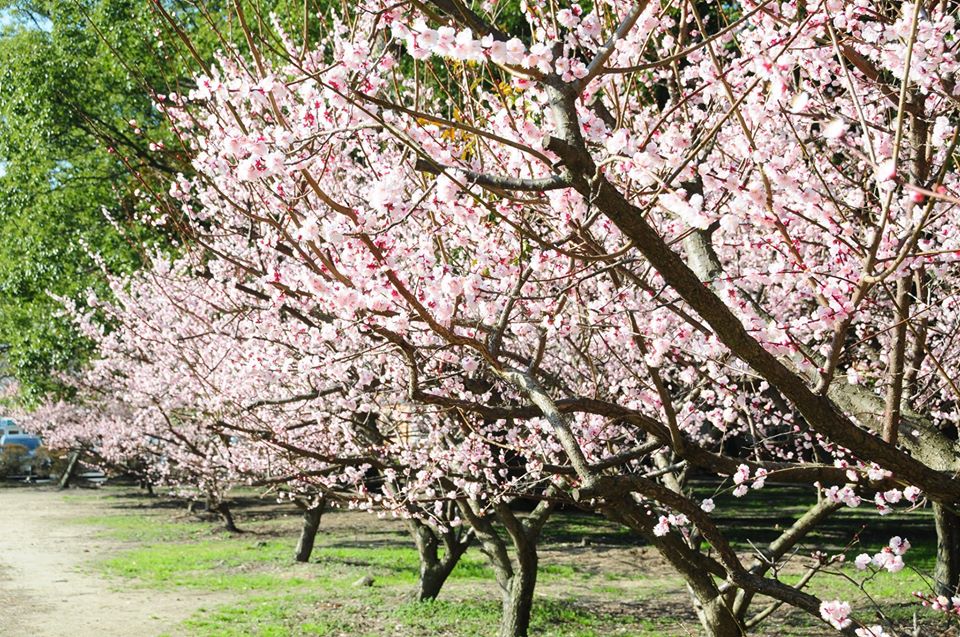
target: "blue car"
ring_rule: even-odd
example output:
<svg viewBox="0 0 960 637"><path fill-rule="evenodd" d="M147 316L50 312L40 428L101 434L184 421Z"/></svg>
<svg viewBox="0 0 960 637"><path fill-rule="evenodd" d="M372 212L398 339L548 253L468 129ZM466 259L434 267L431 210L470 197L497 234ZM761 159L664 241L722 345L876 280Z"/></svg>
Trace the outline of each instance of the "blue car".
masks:
<svg viewBox="0 0 960 637"><path fill-rule="evenodd" d="M12 434L8 433L0 436L0 454L9 447L17 446L26 449L26 455L20 467L20 472L29 475L34 474L33 460L42 444L41 439L37 436L25 434Z"/></svg>
<svg viewBox="0 0 960 637"><path fill-rule="evenodd" d="M10 445L18 445L26 448L31 456L35 455L36 451L42 444L41 439L37 436L26 434L11 434L0 435L0 448Z"/></svg>
<svg viewBox="0 0 960 637"><path fill-rule="evenodd" d="M0 436L7 434L17 434L22 433L19 427L13 419L0 417Z"/></svg>

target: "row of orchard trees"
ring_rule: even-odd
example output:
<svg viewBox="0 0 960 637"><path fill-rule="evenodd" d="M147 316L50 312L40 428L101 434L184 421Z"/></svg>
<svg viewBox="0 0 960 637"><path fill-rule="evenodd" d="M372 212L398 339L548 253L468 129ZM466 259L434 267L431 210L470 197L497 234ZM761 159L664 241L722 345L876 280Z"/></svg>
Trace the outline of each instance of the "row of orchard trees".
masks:
<svg viewBox="0 0 960 637"><path fill-rule="evenodd" d="M67 304L102 355L76 380L78 402L44 407L51 441L89 446L108 461L205 494L216 509L225 486L241 481L279 485L310 510L325 496L408 517L423 558L421 596L432 597L472 537L489 557L504 594L503 637L526 634L536 579L538 533L557 503L571 503L620 523L653 545L684 579L707 635L741 636L767 615L756 596L803 610L846 635L897 635L895 625L867 626L840 600L824 600L776 579L777 564L837 509L870 501L880 514L925 500L933 504L939 543L935 585L939 609L956 607L960 549L957 425L958 301L956 2L931 2L600 0L593 2L362 1L324 4L321 39L299 40L242 2L232 8L248 47L223 51L213 65L199 58L195 89L155 96L175 133L191 159L193 174L162 187L143 182L160 221L177 224L191 241L175 261L158 256L146 272L113 281L113 297ZM714 476L741 498L770 480L810 485L819 502L757 556L740 555L711 514L713 502L691 497L687 477ZM157 2L168 36L191 54L189 37ZM896 543L877 556L875 566L899 570L904 546ZM519 497L541 502L529 517L510 507Z"/></svg>

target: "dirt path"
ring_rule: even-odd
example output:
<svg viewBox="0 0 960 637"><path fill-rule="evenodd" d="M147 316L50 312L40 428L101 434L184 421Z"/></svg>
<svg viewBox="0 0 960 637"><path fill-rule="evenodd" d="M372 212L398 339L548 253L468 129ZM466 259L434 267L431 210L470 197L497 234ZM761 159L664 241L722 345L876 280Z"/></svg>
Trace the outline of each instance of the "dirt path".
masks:
<svg viewBox="0 0 960 637"><path fill-rule="evenodd" d="M173 628L208 600L193 593L187 594L122 588L122 582L109 581L93 574L87 566L90 561L108 556L116 544L101 538L88 526L69 521L78 518L105 514L108 510L104 501L97 497L65 498L62 492L41 488L6 487L0 484L0 637L137 637L158 635Z"/></svg>

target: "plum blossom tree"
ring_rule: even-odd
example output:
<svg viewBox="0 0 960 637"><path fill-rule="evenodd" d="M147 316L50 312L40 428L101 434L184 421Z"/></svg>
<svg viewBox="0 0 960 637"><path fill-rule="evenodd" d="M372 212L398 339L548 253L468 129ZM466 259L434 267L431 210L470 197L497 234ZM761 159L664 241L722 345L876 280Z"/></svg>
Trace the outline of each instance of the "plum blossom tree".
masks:
<svg viewBox="0 0 960 637"><path fill-rule="evenodd" d="M80 330L98 346L99 358L79 377L65 379L78 391L76 403L53 402L25 417L54 447L82 449L104 467L139 475L153 484L175 487L185 498L199 495L235 529L224 494L239 481L276 490L282 500L291 500L304 510L304 529L296 557L306 562L327 499L367 507L397 490L404 477L385 460L391 452L409 454L410 424L399 421L403 407L379 408L379 417L370 413L370 398L349 392L332 374L369 383L374 373L337 364L344 352L331 348L323 359L325 345L311 322L291 308L275 313L271 302L245 288L223 285L215 263L203 262L193 253L171 264L166 257L155 257L152 268L136 276L111 278L112 299L103 302L91 293L85 300L86 311L64 300ZM407 509L416 503L406 502L381 508L409 516L424 552L425 568L418 597L433 598L469 543L469 534L451 524L449 511L431 511L415 518ZM380 473L372 490L370 471ZM366 411L359 411L358 397L364 399ZM346 405L331 397L345 394ZM311 357L311 351L318 343L321 349ZM395 431L403 429L402 441Z"/></svg>
<svg viewBox="0 0 960 637"><path fill-rule="evenodd" d="M845 600L820 600L802 587L831 560L816 563L796 587L778 580L775 568L818 524L839 508L873 501L879 515L926 500L933 503L939 540L935 591L949 601L958 585L957 379L957 116L954 2L876 3L838 0L733 3L603 0L592 3L521 2L522 23L504 19L504 4L435 0L394 3L366 0L344 4L320 41L296 42L276 23L270 35L254 35L242 4L234 8L248 41L247 51L225 50L213 65L198 57L197 87L185 95L165 95L157 104L194 158L195 177L176 179L157 199L157 211L188 227L202 257L175 278L196 281L196 290L137 320L175 334L201 306L215 329L163 338L175 371L190 368L195 394L176 399L178 414L203 413L204 430L257 441L245 462L260 469L282 456L291 466L278 474L356 493L351 499L447 528L441 516L469 525L489 554L498 556L505 595L503 637L526 634L536 568L535 539L553 501L567 499L619 522L649 541L685 580L708 635L742 636L782 604L797 607L847 635L872 635L894 627L861 624ZM691 473L713 476L737 497L747 497L771 480L811 485L823 497L756 557L739 555L712 514L714 502L693 497L686 480ZM509 505L519 495L543 501L533 517L521 521ZM900 543L871 558L872 568L900 569ZM492 519L505 526L514 555L489 525ZM370 491L371 472L386 486ZM755 610L757 596L774 602Z"/></svg>

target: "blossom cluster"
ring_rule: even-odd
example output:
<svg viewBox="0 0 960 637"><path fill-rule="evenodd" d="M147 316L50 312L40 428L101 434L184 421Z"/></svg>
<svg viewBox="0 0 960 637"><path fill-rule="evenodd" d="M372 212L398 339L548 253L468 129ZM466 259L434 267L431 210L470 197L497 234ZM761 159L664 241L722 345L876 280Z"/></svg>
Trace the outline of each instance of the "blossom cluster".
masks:
<svg viewBox="0 0 960 637"><path fill-rule="evenodd" d="M871 493L880 515L937 494L896 474L919 454L843 447L815 419L826 410L857 431L854 441L876 441L885 397L901 382L901 403L923 408L929 430L950 429L960 420L949 380L960 373L960 303L956 294L960 231L955 205L960 178L947 168L958 121L945 88L957 62L945 43L956 27L940 8L921 15L909 4L895 20L877 17L864 2L772 3L766 11L744 1L738 28L720 29L708 42L694 19L679 25L669 3L640 3L634 13L612 0L554 9L542 2L522 2L523 34L503 34L379 0L364 0L305 52L276 26L283 51L249 60L237 51L222 54L187 95L163 95L157 104L192 155L192 172L168 183L157 212L190 229L193 243L175 258L157 256L143 273L112 279L110 300L91 298L71 308L80 328L99 346L100 358L76 380L82 405L51 407L50 438L65 446L80 440L114 463L146 463L155 479L211 491L288 476L293 489L335 490L354 507L439 521L446 503L469 501L485 512L519 497L540 498L548 484L571 496L585 466L615 467L619 477L681 481L688 465L721 483L730 478L736 498L782 477L817 490L829 504L857 507ZM907 75L926 118L893 116L890 87L875 78ZM647 536L689 531L693 520L649 500ZM874 556L858 556L856 565L898 572L908 543L892 543ZM820 605L822 618L836 628L850 626L850 605L838 600ZM790 396L830 401L829 410L804 409ZM908 290L909 309L890 298L896 284ZM904 447L919 437L904 425L896 442ZM898 373L891 352L911 352ZM710 517L716 502L689 503ZM696 278L681 287L670 282L688 271Z"/></svg>
<svg viewBox="0 0 960 637"><path fill-rule="evenodd" d="M859 554L855 560L855 564L858 570L863 570L872 565L877 568L881 568L891 573L896 573L900 571L904 568L903 556L910 547L909 541L898 536L894 536L889 542L888 546L884 547L872 557L866 553Z"/></svg>

